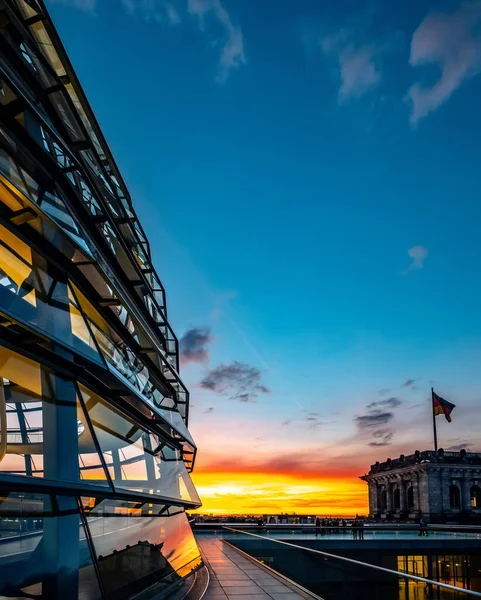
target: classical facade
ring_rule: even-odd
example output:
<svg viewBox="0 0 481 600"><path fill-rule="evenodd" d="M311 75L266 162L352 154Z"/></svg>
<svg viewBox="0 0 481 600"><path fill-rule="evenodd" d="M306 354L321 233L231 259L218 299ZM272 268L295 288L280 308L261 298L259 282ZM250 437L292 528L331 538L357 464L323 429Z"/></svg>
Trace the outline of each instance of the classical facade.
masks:
<svg viewBox="0 0 481 600"><path fill-rule="evenodd" d="M196 446L189 431L189 396L179 374L178 341L168 322L165 291L151 261L150 247L126 187L42 0L3 0L0 9L0 598L99 599L158 598L203 564L185 512L201 505L190 476L196 458Z"/></svg>
<svg viewBox="0 0 481 600"><path fill-rule="evenodd" d="M441 449L437 452L431 451L417 451L412 455L391 459L372 465L369 473L361 477L368 485L370 517L377 519L384 520L418 519L423 517L429 520L452 521L481 520L481 454L463 451L457 452L446 452Z"/></svg>

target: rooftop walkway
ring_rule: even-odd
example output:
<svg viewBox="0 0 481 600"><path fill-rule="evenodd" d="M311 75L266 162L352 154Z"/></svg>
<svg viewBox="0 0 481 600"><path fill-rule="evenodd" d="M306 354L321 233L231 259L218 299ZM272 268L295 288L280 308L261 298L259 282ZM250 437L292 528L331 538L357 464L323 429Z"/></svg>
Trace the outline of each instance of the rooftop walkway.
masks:
<svg viewBox="0 0 481 600"><path fill-rule="evenodd" d="M318 597L302 589L245 554L213 535L211 536L202 535L196 538L210 575L210 582L203 600L310 600Z"/></svg>

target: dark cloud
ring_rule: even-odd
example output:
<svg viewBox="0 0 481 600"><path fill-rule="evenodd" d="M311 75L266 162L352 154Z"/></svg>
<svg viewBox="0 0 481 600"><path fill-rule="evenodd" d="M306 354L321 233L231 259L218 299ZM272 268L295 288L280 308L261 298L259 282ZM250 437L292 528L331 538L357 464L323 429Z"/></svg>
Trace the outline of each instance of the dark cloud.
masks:
<svg viewBox="0 0 481 600"><path fill-rule="evenodd" d="M281 426L286 426L292 423L292 419L290 420L286 420L281 423Z"/></svg>
<svg viewBox="0 0 481 600"><path fill-rule="evenodd" d="M368 414L359 416L355 416L354 419L359 430L364 431L369 431L375 429L377 429L380 425L384 425L388 423L393 419L394 415L392 412L384 412L379 410L375 410Z"/></svg>
<svg viewBox="0 0 481 600"><path fill-rule="evenodd" d="M414 379L407 379L402 385L401 387L409 387L413 386L413 384L417 381Z"/></svg>
<svg viewBox="0 0 481 600"><path fill-rule="evenodd" d="M208 347L212 340L209 327L199 327L189 329L182 337L179 342L180 356L182 364L195 363L207 363L209 354Z"/></svg>
<svg viewBox="0 0 481 600"><path fill-rule="evenodd" d="M199 385L204 389L225 395L229 395L231 399L247 402L252 401L261 393L265 394L269 392L268 388L261 383L261 371L254 367L236 361L228 365L220 365L209 371Z"/></svg>
<svg viewBox="0 0 481 600"><path fill-rule="evenodd" d="M354 420L360 433L367 435L371 434L372 438L368 445L372 447L376 447L387 446L391 444L394 433L393 429L381 427L389 424L393 420L394 416L393 410L405 404L403 400L393 396L382 400L377 400L372 402L367 405L365 414L355 416Z"/></svg>
<svg viewBox="0 0 481 600"><path fill-rule="evenodd" d="M248 402L255 402L255 401L250 399L249 394L241 394L237 396L234 398L241 402L247 403Z"/></svg>
<svg viewBox="0 0 481 600"><path fill-rule="evenodd" d="M383 437L388 434L393 430L389 429L381 429L373 432L372 434L374 438L379 438Z"/></svg>
<svg viewBox="0 0 481 600"><path fill-rule="evenodd" d="M204 414L209 414L213 412L214 410L214 408L212 407L207 408L204 412Z"/></svg>
<svg viewBox="0 0 481 600"><path fill-rule="evenodd" d="M394 432L389 429L380 429L373 432L372 434L375 440L367 444L372 447L380 447L387 446L391 445Z"/></svg>
<svg viewBox="0 0 481 600"><path fill-rule="evenodd" d="M404 403L401 399L394 397L390 397L390 398L383 400L373 402L366 406L367 410L371 410L376 408L389 409L393 409L398 407Z"/></svg>

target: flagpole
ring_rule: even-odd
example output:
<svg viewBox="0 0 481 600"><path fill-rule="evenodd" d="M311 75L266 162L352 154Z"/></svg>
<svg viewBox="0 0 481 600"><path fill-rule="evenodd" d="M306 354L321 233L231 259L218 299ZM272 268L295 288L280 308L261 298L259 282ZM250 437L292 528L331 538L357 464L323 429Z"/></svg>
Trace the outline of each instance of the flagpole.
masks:
<svg viewBox="0 0 481 600"><path fill-rule="evenodd" d="M435 415L434 408L434 395L433 386L431 389L431 401L433 420L433 424L434 444L434 449L436 453L438 449L437 434Z"/></svg>

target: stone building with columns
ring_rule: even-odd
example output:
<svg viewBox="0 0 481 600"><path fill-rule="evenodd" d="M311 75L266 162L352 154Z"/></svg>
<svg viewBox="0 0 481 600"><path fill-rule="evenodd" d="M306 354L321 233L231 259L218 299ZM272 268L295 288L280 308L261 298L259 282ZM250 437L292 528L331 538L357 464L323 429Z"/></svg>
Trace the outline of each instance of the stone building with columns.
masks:
<svg viewBox="0 0 481 600"><path fill-rule="evenodd" d="M468 522L481 521L481 454L463 451L449 452L440 449L436 451L416 451L414 454L393 459L388 458L385 462L377 462L371 466L369 473L360 478L368 483L370 517L379 520L410 520L424 518L431 521L444 522L448 521L459 522Z"/></svg>

